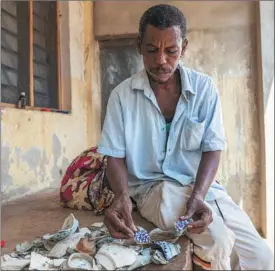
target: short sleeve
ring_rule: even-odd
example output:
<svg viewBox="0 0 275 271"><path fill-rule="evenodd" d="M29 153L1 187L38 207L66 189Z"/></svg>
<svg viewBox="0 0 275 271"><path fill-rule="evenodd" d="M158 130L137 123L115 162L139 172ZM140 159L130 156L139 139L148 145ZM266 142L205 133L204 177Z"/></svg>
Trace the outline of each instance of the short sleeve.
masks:
<svg viewBox="0 0 275 271"><path fill-rule="evenodd" d="M211 95L207 112L206 121L206 125L204 134L202 142L202 151L205 152L222 150L226 150L226 141L223 124L223 119L221 106L220 99L217 89L211 79L209 85L210 89L209 91Z"/></svg>
<svg viewBox="0 0 275 271"><path fill-rule="evenodd" d="M97 151L102 154L105 155L118 158L125 158L125 138L123 118L121 104L118 92L115 90L113 90L109 98L103 128L99 145Z"/></svg>

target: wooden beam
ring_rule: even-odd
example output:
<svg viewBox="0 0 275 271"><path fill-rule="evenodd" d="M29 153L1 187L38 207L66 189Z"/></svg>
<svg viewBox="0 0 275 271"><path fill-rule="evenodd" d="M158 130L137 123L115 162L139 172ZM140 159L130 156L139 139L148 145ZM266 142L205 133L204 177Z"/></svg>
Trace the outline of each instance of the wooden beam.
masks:
<svg viewBox="0 0 275 271"><path fill-rule="evenodd" d="M58 99L58 109L63 109L62 98L62 94L61 75L61 62L60 43L60 10L59 1L56 1L56 24L57 46L57 81Z"/></svg>
<svg viewBox="0 0 275 271"><path fill-rule="evenodd" d="M17 106L18 105L7 103L5 103L1 102L0 104L0 108L16 108Z"/></svg>
<svg viewBox="0 0 275 271"><path fill-rule="evenodd" d="M30 102L30 106L34 106L34 83L33 72L34 74L33 67L33 53L34 55L33 48L33 0L29 0L29 92Z"/></svg>
<svg viewBox="0 0 275 271"><path fill-rule="evenodd" d="M260 223L261 230L260 228L260 233L263 238L267 238L267 211L266 204L267 206L266 197L266 174L265 169L266 165L265 152L265 136L264 113L264 103L263 88L262 59L261 36L260 5L257 1L255 10L256 14L256 48L257 56L256 54L257 68L257 93L258 107L259 117L260 139L260 177L259 175L261 185L260 198L260 212L261 210L260 218L261 224Z"/></svg>

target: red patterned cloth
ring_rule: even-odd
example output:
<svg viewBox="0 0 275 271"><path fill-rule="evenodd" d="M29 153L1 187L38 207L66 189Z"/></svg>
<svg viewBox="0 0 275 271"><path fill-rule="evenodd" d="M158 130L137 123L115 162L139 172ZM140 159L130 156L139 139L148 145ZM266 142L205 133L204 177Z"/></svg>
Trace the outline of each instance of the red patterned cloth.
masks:
<svg viewBox="0 0 275 271"><path fill-rule="evenodd" d="M60 202L62 206L66 208L86 210L93 210L97 214L102 214L107 207L109 207L113 200L114 196L108 185L106 174L107 158L98 153L96 147L93 147L86 150L76 157L67 169L61 183L60 194Z"/></svg>

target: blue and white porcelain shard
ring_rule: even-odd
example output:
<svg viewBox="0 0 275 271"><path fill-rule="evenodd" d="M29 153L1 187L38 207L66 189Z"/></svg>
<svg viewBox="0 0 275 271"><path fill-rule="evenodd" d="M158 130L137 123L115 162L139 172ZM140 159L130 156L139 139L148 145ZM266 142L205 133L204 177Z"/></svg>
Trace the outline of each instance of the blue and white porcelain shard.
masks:
<svg viewBox="0 0 275 271"><path fill-rule="evenodd" d="M158 264L164 265L169 263L170 262L166 260L163 254L160 250L155 250L152 256L152 258L151 258L153 263Z"/></svg>
<svg viewBox="0 0 275 271"><path fill-rule="evenodd" d="M140 267L150 264L152 261L151 249L149 248L145 249L143 249L139 255L138 255L136 260L132 265L125 267L124 271L125 270L134 270Z"/></svg>
<svg viewBox="0 0 275 271"><path fill-rule="evenodd" d="M156 242L152 242L153 246L152 246L153 248L161 251L167 261L169 261L174 257L180 254L180 249L181 249L180 245L162 241L158 241Z"/></svg>
<svg viewBox="0 0 275 271"><path fill-rule="evenodd" d="M30 243L27 241L24 242L20 244L17 244L16 247L16 251L19 252L23 253L28 251L33 247L32 243Z"/></svg>
<svg viewBox="0 0 275 271"><path fill-rule="evenodd" d="M136 232L134 234L134 240L135 240L137 244L146 244L150 243L150 237L149 233L145 230L141 228Z"/></svg>
<svg viewBox="0 0 275 271"><path fill-rule="evenodd" d="M71 213L65 220L60 230L57 232L53 234L47 234L43 236L43 239L46 240L52 240L57 242L62 240L66 238L72 234L75 233L78 228L79 222L78 224L78 220L74 217L75 216Z"/></svg>
<svg viewBox="0 0 275 271"><path fill-rule="evenodd" d="M176 236L177 234L178 236L183 234L183 233L187 228L189 224L193 222L193 219L192 218L188 218L190 219L180 220L176 221L174 224L176 232Z"/></svg>

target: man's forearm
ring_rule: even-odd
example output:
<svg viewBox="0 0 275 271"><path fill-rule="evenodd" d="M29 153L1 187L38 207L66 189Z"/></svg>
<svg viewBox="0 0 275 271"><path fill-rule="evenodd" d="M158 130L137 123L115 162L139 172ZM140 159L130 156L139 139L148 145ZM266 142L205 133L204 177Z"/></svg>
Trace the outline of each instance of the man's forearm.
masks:
<svg viewBox="0 0 275 271"><path fill-rule="evenodd" d="M221 151L215 151L211 152L204 152L202 155L201 161L198 170L197 174L193 191L193 195L196 196L202 197L203 201L204 200L209 188L211 185L216 175L220 160L220 157Z"/></svg>
<svg viewBox="0 0 275 271"><path fill-rule="evenodd" d="M107 169L106 174L107 172L107 178L112 190L114 193L116 197L120 195L124 195L128 196L128 181L127 170L126 168L124 159L120 158L107 157Z"/></svg>

